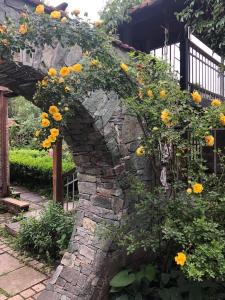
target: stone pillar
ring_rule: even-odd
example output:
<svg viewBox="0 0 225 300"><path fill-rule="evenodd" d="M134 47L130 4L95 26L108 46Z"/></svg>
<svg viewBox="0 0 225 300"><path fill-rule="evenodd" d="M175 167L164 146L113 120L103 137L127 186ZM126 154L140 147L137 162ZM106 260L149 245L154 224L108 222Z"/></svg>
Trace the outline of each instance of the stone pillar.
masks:
<svg viewBox="0 0 225 300"><path fill-rule="evenodd" d="M9 91L7 88L0 86L0 197L3 197L8 196L9 190L9 169L8 148L8 126L7 121L8 123L8 104L5 95Z"/></svg>

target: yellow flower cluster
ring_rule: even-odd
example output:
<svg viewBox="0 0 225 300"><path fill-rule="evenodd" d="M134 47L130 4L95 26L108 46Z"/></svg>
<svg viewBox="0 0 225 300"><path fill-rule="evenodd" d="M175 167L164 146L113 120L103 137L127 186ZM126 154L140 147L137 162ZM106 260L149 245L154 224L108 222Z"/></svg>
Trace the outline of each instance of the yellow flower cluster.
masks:
<svg viewBox="0 0 225 300"><path fill-rule="evenodd" d="M184 252L181 252L177 253L177 254L175 258L175 261L177 265L184 266L186 262L187 258Z"/></svg>
<svg viewBox="0 0 225 300"><path fill-rule="evenodd" d="M186 191L188 195L189 193L189 195L193 193L198 194L202 193L203 189L203 185L199 183L194 183L190 189L189 187Z"/></svg>
<svg viewBox="0 0 225 300"><path fill-rule="evenodd" d="M45 128L49 127L51 124L50 120L49 119L49 115L57 122L58 122L62 120L62 116L57 106L53 105L49 107L49 114L45 112L44 111L41 115L41 126ZM60 133L59 129L54 127L50 129L50 134L47 139L45 139L42 143L42 147L48 149L46 148L50 148L52 144L53 143L55 142ZM36 131L35 135L37 136L35 137L39 137L41 131Z"/></svg>
<svg viewBox="0 0 225 300"><path fill-rule="evenodd" d="M80 73L82 71L83 67L81 64L76 64L69 67L67 67L65 66L60 69L59 74L61 77L59 79L59 83L63 83L64 81L64 79L63 78L68 76L69 75L73 72L76 73ZM51 77L56 77L58 74L57 70L54 68L50 68L48 71L48 75Z"/></svg>

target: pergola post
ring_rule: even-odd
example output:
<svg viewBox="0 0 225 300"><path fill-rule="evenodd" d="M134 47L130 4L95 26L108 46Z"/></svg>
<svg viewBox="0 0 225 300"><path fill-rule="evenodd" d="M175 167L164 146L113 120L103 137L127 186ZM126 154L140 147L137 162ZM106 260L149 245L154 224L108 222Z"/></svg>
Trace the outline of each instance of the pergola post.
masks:
<svg viewBox="0 0 225 300"><path fill-rule="evenodd" d="M182 36L180 42L180 77L181 77L180 81L180 85L182 90L187 90L189 89L190 63L189 43L189 29L187 28L183 28L183 31Z"/></svg>
<svg viewBox="0 0 225 300"><path fill-rule="evenodd" d="M63 205L63 187L62 168L62 139L58 139L54 146L53 147L53 200L58 203L62 205Z"/></svg>
<svg viewBox="0 0 225 300"><path fill-rule="evenodd" d="M8 103L5 94L9 92L7 88L0 86L0 197L5 197L9 195L9 171L8 144L8 126L7 121L8 123Z"/></svg>

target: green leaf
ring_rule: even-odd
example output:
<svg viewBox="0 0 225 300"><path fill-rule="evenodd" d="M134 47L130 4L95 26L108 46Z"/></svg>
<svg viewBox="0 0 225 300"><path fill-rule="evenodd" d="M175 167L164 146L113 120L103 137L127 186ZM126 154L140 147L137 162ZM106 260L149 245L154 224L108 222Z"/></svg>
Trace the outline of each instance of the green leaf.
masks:
<svg viewBox="0 0 225 300"><path fill-rule="evenodd" d="M146 270L142 270L140 271L135 274L136 278L136 281L141 282L141 281L145 276L146 278L145 271Z"/></svg>
<svg viewBox="0 0 225 300"><path fill-rule="evenodd" d="M125 287L131 284L136 280L135 275L134 273L130 273L130 275L128 270L124 270L115 275L111 281L110 282L110 286L115 287Z"/></svg>
<svg viewBox="0 0 225 300"><path fill-rule="evenodd" d="M150 282L151 282L155 279L156 271L154 266L150 264L146 266L145 271L145 276L149 281Z"/></svg>
<svg viewBox="0 0 225 300"><path fill-rule="evenodd" d="M111 287L110 292L111 293L117 293L121 291L121 288L115 287Z"/></svg>

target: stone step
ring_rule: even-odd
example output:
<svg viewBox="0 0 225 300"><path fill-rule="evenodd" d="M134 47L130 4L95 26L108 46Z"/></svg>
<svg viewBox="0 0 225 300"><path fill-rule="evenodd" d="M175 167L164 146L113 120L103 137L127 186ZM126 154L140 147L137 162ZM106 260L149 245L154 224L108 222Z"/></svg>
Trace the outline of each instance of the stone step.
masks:
<svg viewBox="0 0 225 300"><path fill-rule="evenodd" d="M0 198L0 203L4 206L5 206L8 211L13 213L17 214L21 212L24 212L29 210L29 203L25 201L14 199L16 198L2 198L1 200Z"/></svg>
<svg viewBox="0 0 225 300"><path fill-rule="evenodd" d="M11 223L5 224L5 228L7 232L11 235L15 237L17 236L20 229L20 222L13 222L15 223Z"/></svg>

